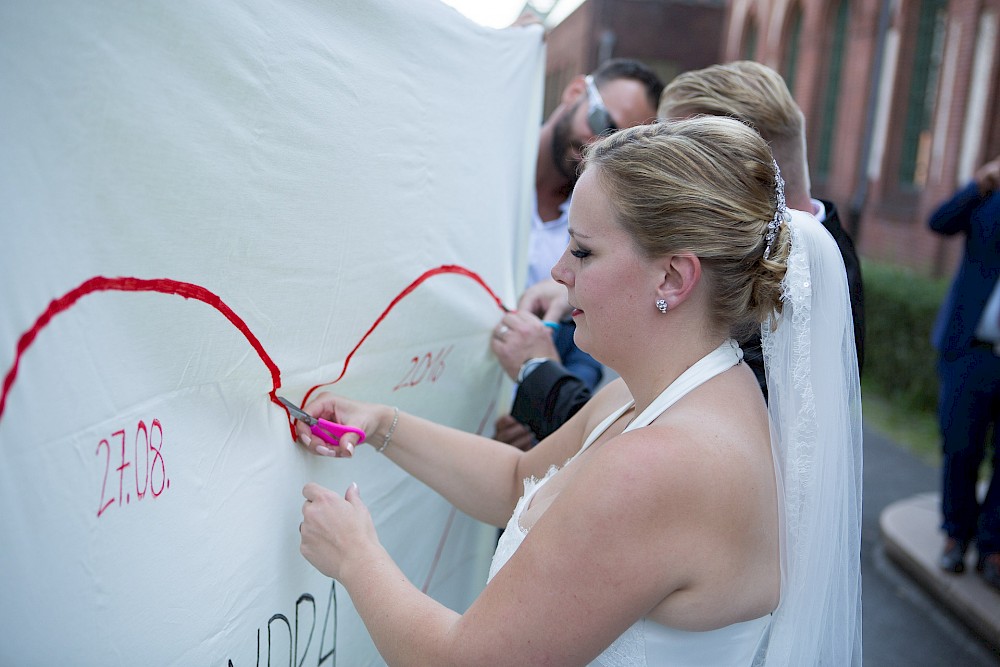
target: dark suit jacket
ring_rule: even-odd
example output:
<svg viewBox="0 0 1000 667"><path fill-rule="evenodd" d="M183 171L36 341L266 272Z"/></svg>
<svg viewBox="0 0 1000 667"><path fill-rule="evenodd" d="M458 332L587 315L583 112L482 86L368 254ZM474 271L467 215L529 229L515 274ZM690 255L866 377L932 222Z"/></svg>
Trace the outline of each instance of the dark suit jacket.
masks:
<svg viewBox="0 0 1000 667"><path fill-rule="evenodd" d="M511 411L513 417L530 428L540 441L556 430L579 410L589 399L592 393L585 383L559 363L549 360L536 367L518 387Z"/></svg>
<svg viewBox="0 0 1000 667"><path fill-rule="evenodd" d="M865 337L864 296L860 262L853 241L841 224L838 212L834 203L826 200L820 200L826 210L826 217L822 224L831 234L837 243L844 261L848 281L858 363L859 373L863 370Z"/></svg>
<svg viewBox="0 0 1000 667"><path fill-rule="evenodd" d="M965 352L973 342L974 333L987 301L1000 276L1000 190L985 196L981 196L975 183L971 183L941 205L929 218L929 227L935 232L946 235L966 233L964 255L947 296L940 309L932 333L932 344L945 359Z"/></svg>

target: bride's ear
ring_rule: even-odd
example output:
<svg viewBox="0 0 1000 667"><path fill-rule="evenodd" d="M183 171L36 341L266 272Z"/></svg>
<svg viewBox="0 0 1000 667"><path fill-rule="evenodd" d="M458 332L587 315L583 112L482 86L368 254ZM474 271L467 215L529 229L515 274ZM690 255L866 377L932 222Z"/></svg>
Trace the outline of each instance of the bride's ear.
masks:
<svg viewBox="0 0 1000 667"><path fill-rule="evenodd" d="M676 307L688 299L701 278L701 270L700 259L692 253L683 252L664 258L662 266L662 281L657 290L657 298L666 301L668 310Z"/></svg>

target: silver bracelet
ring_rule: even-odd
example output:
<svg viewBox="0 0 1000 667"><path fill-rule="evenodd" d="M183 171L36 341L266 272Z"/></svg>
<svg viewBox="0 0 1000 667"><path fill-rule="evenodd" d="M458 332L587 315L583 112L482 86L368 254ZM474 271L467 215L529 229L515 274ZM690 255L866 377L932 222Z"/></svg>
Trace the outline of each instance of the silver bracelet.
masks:
<svg viewBox="0 0 1000 667"><path fill-rule="evenodd" d="M376 448L377 453L382 453L390 443L393 434L398 422L399 412L398 407L394 407L394 415L392 423L385 436L382 445Z"/></svg>

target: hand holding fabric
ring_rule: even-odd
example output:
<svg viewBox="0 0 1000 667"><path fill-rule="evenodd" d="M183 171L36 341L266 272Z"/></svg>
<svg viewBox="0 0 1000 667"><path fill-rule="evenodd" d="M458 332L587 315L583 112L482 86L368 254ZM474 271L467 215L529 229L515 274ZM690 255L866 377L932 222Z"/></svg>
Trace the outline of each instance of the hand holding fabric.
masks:
<svg viewBox="0 0 1000 667"><path fill-rule="evenodd" d="M302 491L306 500L302 508L303 520L299 528L301 539L300 552L320 573L337 580L341 580L345 569L354 563L365 562L373 551L381 548L370 513L361 499L358 486L352 482L343 497L315 483L308 483Z"/></svg>
<svg viewBox="0 0 1000 667"><path fill-rule="evenodd" d="M508 27L512 28L536 25L544 27L544 23L539 15L530 9L525 9Z"/></svg>
<svg viewBox="0 0 1000 667"><path fill-rule="evenodd" d="M495 427L496 432L494 438L499 441L513 446L523 451L530 449L535 443L535 438L533 432L525 425L508 413L499 417L496 422Z"/></svg>
<svg viewBox="0 0 1000 667"><path fill-rule="evenodd" d="M536 283L525 290L518 303L518 309L529 312L545 320L558 322L571 311L568 299L568 291L565 286L553 280L549 279Z"/></svg>
<svg viewBox="0 0 1000 667"><path fill-rule="evenodd" d="M491 348L511 380L517 380L518 373L522 364L529 359L543 357L559 361L559 355L553 340L553 330L545 325L538 317L528 311L518 311L505 314L501 322L495 330L491 342Z"/></svg>

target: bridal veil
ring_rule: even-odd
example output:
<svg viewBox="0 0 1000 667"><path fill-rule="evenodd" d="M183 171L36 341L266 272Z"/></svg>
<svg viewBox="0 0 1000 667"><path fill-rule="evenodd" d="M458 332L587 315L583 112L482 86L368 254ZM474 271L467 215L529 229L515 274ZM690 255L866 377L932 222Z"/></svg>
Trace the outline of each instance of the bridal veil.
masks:
<svg viewBox="0 0 1000 667"><path fill-rule="evenodd" d="M813 217L791 210L791 249L782 286L783 311L778 319L761 327L768 390L772 446L780 495L782 586L781 600L773 618L766 656L759 656L756 665L774 666L861 665L861 586L860 563L862 473L862 440L860 388L845 267L833 238Z"/></svg>

